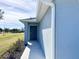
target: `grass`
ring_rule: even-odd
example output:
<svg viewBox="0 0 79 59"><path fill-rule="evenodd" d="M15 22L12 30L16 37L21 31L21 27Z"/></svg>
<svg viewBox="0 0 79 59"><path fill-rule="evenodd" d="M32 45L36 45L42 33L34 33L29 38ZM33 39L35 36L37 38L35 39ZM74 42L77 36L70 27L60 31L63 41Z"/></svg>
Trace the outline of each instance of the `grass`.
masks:
<svg viewBox="0 0 79 59"><path fill-rule="evenodd" d="M6 52L13 44L14 43L19 39L23 40L23 33L6 33L3 35L4 34L0 34L0 56Z"/></svg>

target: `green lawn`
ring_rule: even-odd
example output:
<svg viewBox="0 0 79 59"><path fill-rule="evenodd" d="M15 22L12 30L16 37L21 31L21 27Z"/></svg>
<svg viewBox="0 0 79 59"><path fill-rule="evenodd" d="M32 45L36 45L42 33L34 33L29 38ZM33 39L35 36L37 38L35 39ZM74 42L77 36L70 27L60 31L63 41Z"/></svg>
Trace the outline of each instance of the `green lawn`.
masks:
<svg viewBox="0 0 79 59"><path fill-rule="evenodd" d="M6 33L3 35L4 34L0 34L0 56L10 48L11 45L12 47L13 43L15 43L18 39L19 37L22 41L23 39L23 35L24 37L23 33Z"/></svg>

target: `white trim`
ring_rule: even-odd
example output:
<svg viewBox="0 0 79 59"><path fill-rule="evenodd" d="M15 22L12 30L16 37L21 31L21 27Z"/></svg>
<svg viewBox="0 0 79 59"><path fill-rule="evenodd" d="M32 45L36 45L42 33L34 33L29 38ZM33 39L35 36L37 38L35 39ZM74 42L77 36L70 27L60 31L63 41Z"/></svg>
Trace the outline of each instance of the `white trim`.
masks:
<svg viewBox="0 0 79 59"><path fill-rule="evenodd" d="M37 22L36 18L29 18L25 19L21 19L19 20L23 23L26 23L31 22L29 23L33 22Z"/></svg>
<svg viewBox="0 0 79 59"><path fill-rule="evenodd" d="M55 5L53 4L55 3L51 2L40 0L43 4L53 7Z"/></svg>
<svg viewBox="0 0 79 59"><path fill-rule="evenodd" d="M37 18L37 22L41 21L47 11L49 7L53 8L55 5L53 1L51 0L47 1L43 0L38 0L39 3L38 6Z"/></svg>
<svg viewBox="0 0 79 59"><path fill-rule="evenodd" d="M30 33L30 24L29 27L29 40L31 39L30 36L31 38Z"/></svg>
<svg viewBox="0 0 79 59"><path fill-rule="evenodd" d="M56 55L54 54L56 54L56 50L55 50L56 48L55 44L56 44L55 40L56 42L56 26L55 28L56 24L55 13L55 4L53 8L50 9L52 10L51 17L52 15L51 19L51 22L52 26L51 24L52 30L52 37L51 37L52 39L51 44L52 42L52 47L51 50L53 51L50 51L54 53L51 53L51 59L55 59ZM53 55L53 56L52 57L52 55Z"/></svg>

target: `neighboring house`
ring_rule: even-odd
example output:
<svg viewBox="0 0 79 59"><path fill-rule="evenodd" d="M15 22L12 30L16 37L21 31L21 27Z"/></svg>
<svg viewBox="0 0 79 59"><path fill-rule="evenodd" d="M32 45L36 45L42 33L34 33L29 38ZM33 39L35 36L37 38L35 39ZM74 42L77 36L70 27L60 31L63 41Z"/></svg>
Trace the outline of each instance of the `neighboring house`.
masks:
<svg viewBox="0 0 79 59"><path fill-rule="evenodd" d="M55 1L51 0L39 0L38 7L37 17L35 18L23 19L19 21L23 22L25 25L25 43L29 40L34 40L38 39L37 40L40 44L42 49L45 56L45 59L79 59L79 1L77 0L53 0Z"/></svg>

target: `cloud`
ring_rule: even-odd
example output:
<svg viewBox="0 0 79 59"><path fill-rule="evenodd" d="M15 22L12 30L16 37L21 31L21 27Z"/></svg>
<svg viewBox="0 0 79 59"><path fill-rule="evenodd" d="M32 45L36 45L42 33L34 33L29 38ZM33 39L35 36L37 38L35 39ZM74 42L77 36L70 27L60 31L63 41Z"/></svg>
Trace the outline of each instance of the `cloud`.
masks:
<svg viewBox="0 0 79 59"><path fill-rule="evenodd" d="M36 3L32 1L30 2L29 2L22 0L2 0L1 2L0 0L0 4L3 8L4 6L7 10L11 10L14 11L19 10L21 12L22 11L27 12L31 12L33 9L33 11L36 10L36 9L35 5Z"/></svg>
<svg viewBox="0 0 79 59"><path fill-rule="evenodd" d="M31 0L30 1L28 0L27 1L23 0L1 0L0 3L0 8L4 10L5 11L10 11L18 13L25 13L23 14L27 13L25 14L30 14L31 17L31 14L36 14L36 2L34 2ZM9 13L8 12L8 14L9 14Z"/></svg>
<svg viewBox="0 0 79 59"><path fill-rule="evenodd" d="M6 22L8 24L14 24L15 25L16 24L21 25L23 24L19 22L19 19L22 19L31 17L35 17L36 15L36 1L32 0L1 0L0 3L0 9L1 9L5 12L4 15L4 20L0 21L0 23L5 23Z"/></svg>

